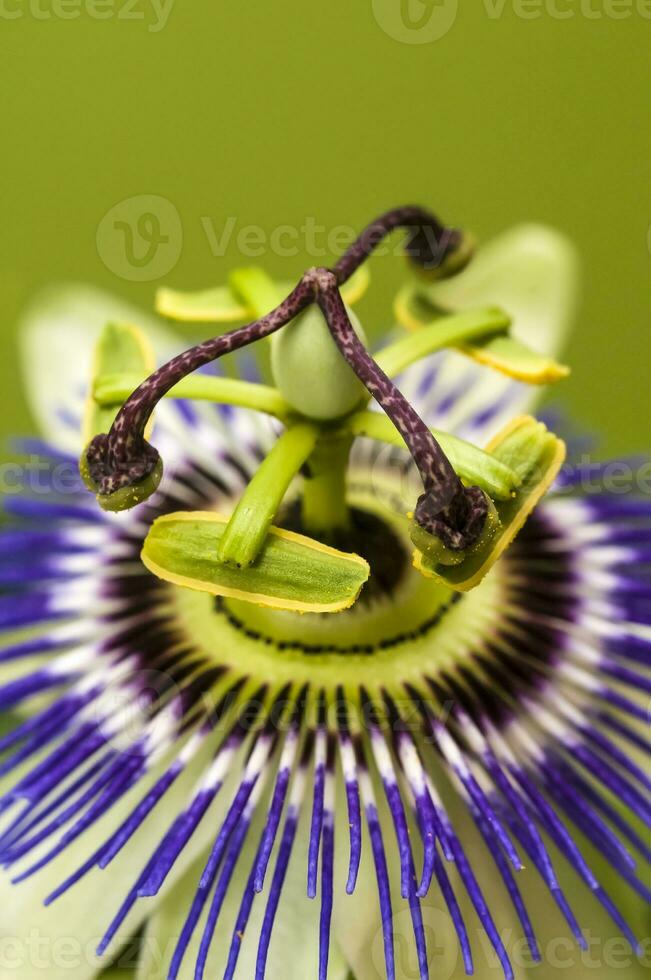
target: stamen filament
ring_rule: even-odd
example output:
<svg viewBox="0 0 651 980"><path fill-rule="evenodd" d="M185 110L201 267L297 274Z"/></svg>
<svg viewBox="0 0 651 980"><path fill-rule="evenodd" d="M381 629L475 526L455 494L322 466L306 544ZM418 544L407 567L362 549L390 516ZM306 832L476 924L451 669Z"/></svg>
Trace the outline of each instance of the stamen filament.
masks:
<svg viewBox="0 0 651 980"><path fill-rule="evenodd" d="M388 376L393 377L417 361L441 350L497 334L506 333L512 322L510 317L503 311L497 308L488 308L474 311L466 311L448 316L443 316L429 325L411 333L386 347L375 356L376 362Z"/></svg>
<svg viewBox="0 0 651 980"><path fill-rule="evenodd" d="M320 435L320 428L314 424L302 423L288 428L278 439L248 485L240 499L219 544L219 557L222 562L246 568L254 561L263 545L269 528L290 484L312 452Z"/></svg>
<svg viewBox="0 0 651 980"><path fill-rule="evenodd" d="M433 428L429 430L440 445L456 471L467 482L479 486L493 498L500 500L508 500L521 481L520 476L511 468L489 453L458 437ZM400 448L405 447L405 440L389 418L376 412L360 411L346 419L342 426L344 430L354 436L365 437Z"/></svg>
<svg viewBox="0 0 651 980"><path fill-rule="evenodd" d="M177 356L156 371L134 391L119 413L108 436L108 456L110 462L126 462L130 457L133 444L138 438L142 439L146 424L158 401L187 375L228 353L239 349L272 333L290 321L309 305L313 298L313 291L310 283L304 276L283 302L265 316L236 330L201 343Z"/></svg>
<svg viewBox="0 0 651 980"><path fill-rule="evenodd" d="M165 397L203 401L232 405L256 410L285 421L292 413L292 408L276 388L269 386L232 378L199 375L185 377L166 393ZM142 375L123 373L102 376L96 381L93 392L94 400L100 405L110 406L127 399L143 380Z"/></svg>

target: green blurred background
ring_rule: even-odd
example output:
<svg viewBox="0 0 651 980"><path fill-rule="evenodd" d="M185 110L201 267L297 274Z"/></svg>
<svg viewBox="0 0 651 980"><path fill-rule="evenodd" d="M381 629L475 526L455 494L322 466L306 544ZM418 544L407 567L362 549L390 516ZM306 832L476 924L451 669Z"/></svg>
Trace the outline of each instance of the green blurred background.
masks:
<svg viewBox="0 0 651 980"><path fill-rule="evenodd" d="M3 393L2 434L28 427L25 401L17 388L15 326L20 308L41 284L60 279L87 280L149 307L159 282L191 289L218 283L243 259L237 246L237 230L256 224L268 233L281 224L300 227L308 217L329 229L341 224L359 227L385 207L403 202L423 202L486 239L516 221L541 220L563 229L580 247L585 279L579 326L568 355L576 371L561 395L581 422L602 431L607 450L648 448L651 398L646 378L650 323L651 127L649 123L651 5L636 0L541 0L540 4L479 0L461 5L451 0L412 0L411 22L400 18L399 0L260 3L173 2L162 13L145 0L98 0L88 11L80 0L2 0L0 74L3 92L0 381ZM98 253L98 228L104 215L123 199L156 194L170 200L181 218L183 239L179 260L162 280L130 281L107 266ZM400 266L378 258L373 292L362 309L366 323L379 328L390 322L389 302ZM293 258L267 251L260 259L276 274L292 277L316 260L302 249ZM238 222L225 255L213 255L209 230L219 236L229 218Z"/></svg>
<svg viewBox="0 0 651 980"><path fill-rule="evenodd" d="M542 221L561 228L577 245L583 259L584 284L578 327L567 354L575 373L557 397L573 410L578 422L602 433L604 452L648 449L651 401L647 372L651 343L651 126L649 121L651 4L638 0L534 0L524 4L494 0L411 0L411 24L400 16L400 0L333 0L320 4L297 0L222 4L211 0L168 0L162 13L148 0L98 0L95 7L75 9L75 0L0 0L0 80L2 84L2 233L0 237L0 435L27 430L31 424L17 378L16 326L21 309L40 286L61 279L95 283L148 308L161 282L189 290L223 282L231 268L253 259L238 248L238 232L255 224L268 236L280 226L360 227L376 213L397 203L422 202L486 240L515 222ZM181 221L172 231L170 271L145 279L104 242L102 220L108 212L129 219L149 195L163 196ZM372 292L359 308L370 334L391 324L390 299L400 279L400 263L377 258ZM298 255L288 256L268 247L257 260L286 279L331 256L310 254L300 233ZM230 226L232 234L223 255L215 255L215 240Z"/></svg>

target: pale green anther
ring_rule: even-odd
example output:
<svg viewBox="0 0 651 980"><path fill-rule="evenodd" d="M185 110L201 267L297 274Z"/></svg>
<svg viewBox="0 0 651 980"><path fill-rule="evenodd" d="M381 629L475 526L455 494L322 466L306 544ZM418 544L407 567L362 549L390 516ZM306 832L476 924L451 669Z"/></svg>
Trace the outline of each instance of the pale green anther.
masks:
<svg viewBox="0 0 651 980"><path fill-rule="evenodd" d="M249 273L251 269L237 270L231 276L231 285L225 285L194 292L187 292L162 288L156 293L155 308L160 315L179 322L196 323L237 323L262 315L253 311L260 308L261 293L254 303L250 304L246 295L253 283L243 284L238 278L241 272ZM365 292L369 283L369 273L366 266L361 266L342 287L342 295L346 303L354 304ZM289 281L275 282L260 268L259 272L265 277L264 289L273 282L276 298L264 305L263 313L267 312L285 297L297 283Z"/></svg>
<svg viewBox="0 0 651 980"><path fill-rule="evenodd" d="M275 387L229 378L198 375L188 375L168 392L165 397L194 400L201 400L253 409L285 420L292 412L292 408ZM100 405L111 405L118 404L125 400L144 379L144 374L104 374L96 379L93 390L94 399Z"/></svg>
<svg viewBox="0 0 651 980"><path fill-rule="evenodd" d="M380 351L375 358L380 367L390 376L395 376L413 363L427 356L446 348L453 347L498 334L506 334L512 320L500 309L494 307L441 317L432 322L432 316L418 329Z"/></svg>
<svg viewBox="0 0 651 980"><path fill-rule="evenodd" d="M269 454L261 464L240 499L219 542L218 559L229 565L243 568L252 564L262 548L270 526L292 481L313 451L319 436L319 427L302 422L287 429L274 444Z"/></svg>
<svg viewBox="0 0 651 980"><path fill-rule="evenodd" d="M155 301L155 311L161 315L177 322L196 323L234 323L247 319L247 308L235 297L229 286L221 286L193 292L187 292L162 288L157 291Z"/></svg>
<svg viewBox="0 0 651 980"><path fill-rule="evenodd" d="M495 502L496 520L492 518L487 530L476 546L463 553L463 560L454 564L448 564L446 556L437 555L436 546L430 551L421 529L412 536L417 548L414 558L414 566L423 574L456 590L467 591L477 586L511 543L528 517L555 480L565 458L565 444L541 423L527 416L516 419L497 435L488 448L502 462L518 473L520 484L508 499Z"/></svg>
<svg viewBox="0 0 651 980"><path fill-rule="evenodd" d="M394 304L397 320L411 331L409 336L388 347L386 356L390 374L404 369L409 363L444 346L450 346L481 364L516 380L535 385L543 385L556 382L568 376L569 369L551 357L531 349L518 337L511 336L508 330L474 329L472 322L475 312L447 313L424 291L416 286L410 285L399 291ZM471 316L466 336L456 333L456 324L460 316ZM430 339L436 344L433 348L428 345ZM385 356L384 350L379 359ZM514 326L509 319L509 326Z"/></svg>
<svg viewBox="0 0 651 980"><path fill-rule="evenodd" d="M505 310L513 320L512 334L523 343L552 357L561 350L576 309L579 279L578 261L574 247L565 237L552 229L536 225L525 225L512 228L479 248L472 262L459 274L429 285L419 284L417 290L428 302L428 308L449 313L492 305L496 305Z"/></svg>
<svg viewBox="0 0 651 980"><path fill-rule="evenodd" d="M339 611L353 605L370 573L368 563L358 556L337 551L307 537L274 527L268 528L257 561L248 568L236 568L219 560L214 546L225 532L226 518L212 512L182 512L158 518L150 528L141 556L146 567L159 578L181 587L289 611L327 613Z"/></svg>
<svg viewBox="0 0 651 980"><path fill-rule="evenodd" d="M553 383L567 377L571 369L552 358L534 351L514 337L507 335L495 335L475 340L471 343L458 345L458 350L482 364L516 380L532 384L543 385Z"/></svg>
<svg viewBox="0 0 651 980"><path fill-rule="evenodd" d="M481 449L459 438L435 429L430 429L460 477L469 485L477 485L494 499L508 499L519 484L520 480L518 473L492 454ZM341 428L356 436L365 436L404 449L404 440L389 418L376 412L362 411L349 417Z"/></svg>
<svg viewBox="0 0 651 980"><path fill-rule="evenodd" d="M272 373L279 390L296 411L310 418L325 421L337 419L349 413L367 397L365 389L338 349L320 310L316 307L310 307L272 337ZM353 327L364 344L366 340L362 326L351 308L346 308Z"/></svg>

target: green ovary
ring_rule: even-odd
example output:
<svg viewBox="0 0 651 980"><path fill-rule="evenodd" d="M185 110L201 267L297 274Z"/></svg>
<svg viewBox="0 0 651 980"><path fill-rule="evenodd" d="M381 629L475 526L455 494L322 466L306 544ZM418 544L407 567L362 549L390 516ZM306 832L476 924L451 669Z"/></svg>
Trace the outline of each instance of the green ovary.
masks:
<svg viewBox="0 0 651 980"><path fill-rule="evenodd" d="M320 311L312 306L272 337L272 368L275 381L281 393L294 409L307 417L324 421L340 418L354 409L365 398L365 389L338 350ZM347 307L348 315L357 335L365 342L364 332L354 312Z"/></svg>

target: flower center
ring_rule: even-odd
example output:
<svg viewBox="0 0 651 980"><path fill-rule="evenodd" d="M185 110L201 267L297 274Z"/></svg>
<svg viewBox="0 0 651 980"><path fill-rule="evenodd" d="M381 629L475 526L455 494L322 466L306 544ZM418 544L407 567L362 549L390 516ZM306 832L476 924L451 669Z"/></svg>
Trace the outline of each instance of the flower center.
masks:
<svg viewBox="0 0 651 980"><path fill-rule="evenodd" d="M501 576L496 575L466 596L419 574L412 565L408 518L394 509L400 488L386 480L382 488L356 483L349 499L355 519L346 544L357 549L370 562L372 573L361 601L335 617L316 613L301 614L183 589L174 589L172 595L180 627L206 656L254 678L264 677L274 684L311 682L333 691L339 686L358 686L362 678L370 689L396 691L406 683L418 681L425 671L435 675L459 662L469 649L477 649L495 621L501 590ZM297 512L291 505L286 516L290 527Z"/></svg>

